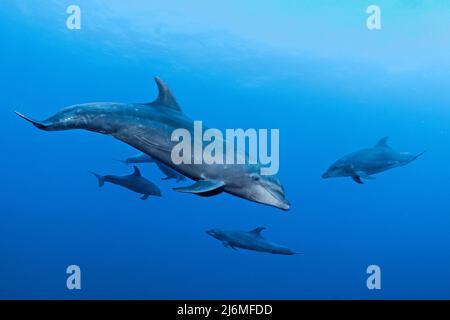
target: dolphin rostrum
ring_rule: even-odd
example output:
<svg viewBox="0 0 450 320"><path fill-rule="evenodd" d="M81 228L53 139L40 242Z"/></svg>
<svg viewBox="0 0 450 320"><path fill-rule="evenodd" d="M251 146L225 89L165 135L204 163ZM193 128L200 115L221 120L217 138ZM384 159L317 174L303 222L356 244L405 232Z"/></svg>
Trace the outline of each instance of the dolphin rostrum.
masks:
<svg viewBox="0 0 450 320"><path fill-rule="evenodd" d="M186 178L182 175L170 167L164 164L159 161L155 160L147 154L142 153L135 156L129 157L124 160L117 160L125 164L148 163L155 163L158 167L158 168L167 176L161 179L164 180L175 179L177 183L178 182L186 180Z"/></svg>
<svg viewBox="0 0 450 320"><path fill-rule="evenodd" d="M103 186L105 182L107 182L121 186L133 191L139 193L143 195L140 199L145 200L151 195L161 197L161 193L159 188L154 184L150 181L142 176L140 171L138 167L134 166L134 171L132 174L125 176L121 176L107 175L103 176L91 171L89 172L97 178L99 187Z"/></svg>
<svg viewBox="0 0 450 320"><path fill-rule="evenodd" d="M240 164L195 164L195 160L190 163L173 164L171 157L172 148L179 143L171 140L171 135L174 130L182 128L188 130L192 135L194 128L194 122L185 115L169 89L161 79L155 78L159 93L157 99L150 103L113 103L115 102L78 104L63 109L44 121L37 121L18 113L17 114L41 130L52 131L82 129L113 136L115 138L135 148L157 160L196 182L191 186L173 189L177 191L205 196L213 195L224 192L252 201L286 210L290 209L290 203L286 200L283 187L276 176L260 175L260 165Z"/></svg>
<svg viewBox="0 0 450 320"><path fill-rule="evenodd" d="M364 183L360 178L369 179L375 179L372 175L394 168L406 165L413 161L423 154L425 151L418 154L414 154L407 152L398 152L390 147L387 143L388 137L384 137L373 147L364 149L350 154L341 158L331 165L327 171L323 173L322 178L343 177L350 177L356 182L360 184Z"/></svg>
<svg viewBox="0 0 450 320"><path fill-rule="evenodd" d="M243 231L211 229L206 231L207 234L222 242L223 245L227 248L231 248L235 250L238 248L255 251L270 253L274 254L289 255L299 254L285 247L271 242L267 240L261 236L261 232L267 228L263 227L259 227L249 231Z"/></svg>

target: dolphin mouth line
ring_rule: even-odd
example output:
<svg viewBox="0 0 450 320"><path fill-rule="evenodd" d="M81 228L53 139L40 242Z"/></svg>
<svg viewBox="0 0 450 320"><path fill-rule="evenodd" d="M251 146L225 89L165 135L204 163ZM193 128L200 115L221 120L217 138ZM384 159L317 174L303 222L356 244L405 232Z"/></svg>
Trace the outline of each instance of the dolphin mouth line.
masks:
<svg viewBox="0 0 450 320"><path fill-rule="evenodd" d="M279 193L274 191L268 190L266 189L272 197L278 201L277 205L275 206L283 210L287 210L286 211L290 209L290 202L283 196L285 195L277 194Z"/></svg>

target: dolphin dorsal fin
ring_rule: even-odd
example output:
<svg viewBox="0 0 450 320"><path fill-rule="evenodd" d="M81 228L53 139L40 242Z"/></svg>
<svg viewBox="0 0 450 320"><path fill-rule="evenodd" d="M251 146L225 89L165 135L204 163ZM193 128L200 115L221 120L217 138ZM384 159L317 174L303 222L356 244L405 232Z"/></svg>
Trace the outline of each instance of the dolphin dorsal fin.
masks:
<svg viewBox="0 0 450 320"><path fill-rule="evenodd" d="M388 147L389 149L389 146L387 142L389 138L389 137L386 136L379 140L375 146L378 147Z"/></svg>
<svg viewBox="0 0 450 320"><path fill-rule="evenodd" d="M132 175L136 177L141 177L141 173L138 167L137 166L133 166L134 170L133 174Z"/></svg>
<svg viewBox="0 0 450 320"><path fill-rule="evenodd" d="M168 87L159 77L155 77L154 79L157 85L158 89L158 96L156 100L150 103L147 103L147 105L155 106L160 107L164 107L169 108L176 111L181 112L181 109L175 98Z"/></svg>
<svg viewBox="0 0 450 320"><path fill-rule="evenodd" d="M261 236L261 232L267 228L260 226L262 227L258 227L250 231L249 232L249 233L254 235L257 236Z"/></svg>

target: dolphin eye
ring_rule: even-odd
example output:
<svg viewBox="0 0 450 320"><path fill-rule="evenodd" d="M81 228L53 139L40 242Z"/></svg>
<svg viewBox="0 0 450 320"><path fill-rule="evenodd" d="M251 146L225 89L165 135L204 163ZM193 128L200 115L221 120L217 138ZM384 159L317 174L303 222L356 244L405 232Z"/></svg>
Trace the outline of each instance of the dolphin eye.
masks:
<svg viewBox="0 0 450 320"><path fill-rule="evenodd" d="M259 179L261 178L257 175L253 175L251 176L252 180L257 181L261 180Z"/></svg>

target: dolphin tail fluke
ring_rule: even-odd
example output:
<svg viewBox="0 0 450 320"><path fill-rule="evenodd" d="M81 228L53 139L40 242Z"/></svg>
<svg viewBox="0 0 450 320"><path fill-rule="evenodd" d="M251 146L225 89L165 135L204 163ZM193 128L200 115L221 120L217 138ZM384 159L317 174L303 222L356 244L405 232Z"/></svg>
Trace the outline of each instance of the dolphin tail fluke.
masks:
<svg viewBox="0 0 450 320"><path fill-rule="evenodd" d="M94 172L90 171L88 172L92 174L97 178L98 182L98 186L103 188L105 180L104 177Z"/></svg>
<svg viewBox="0 0 450 320"><path fill-rule="evenodd" d="M415 160L421 156L428 151L426 150L424 150L424 151L418 154L413 157L412 158L408 163L409 163Z"/></svg>
<svg viewBox="0 0 450 320"><path fill-rule="evenodd" d="M15 112L18 116L31 123L36 127L39 129L43 130L47 130L49 126L49 125L39 121L34 120L16 111Z"/></svg>

